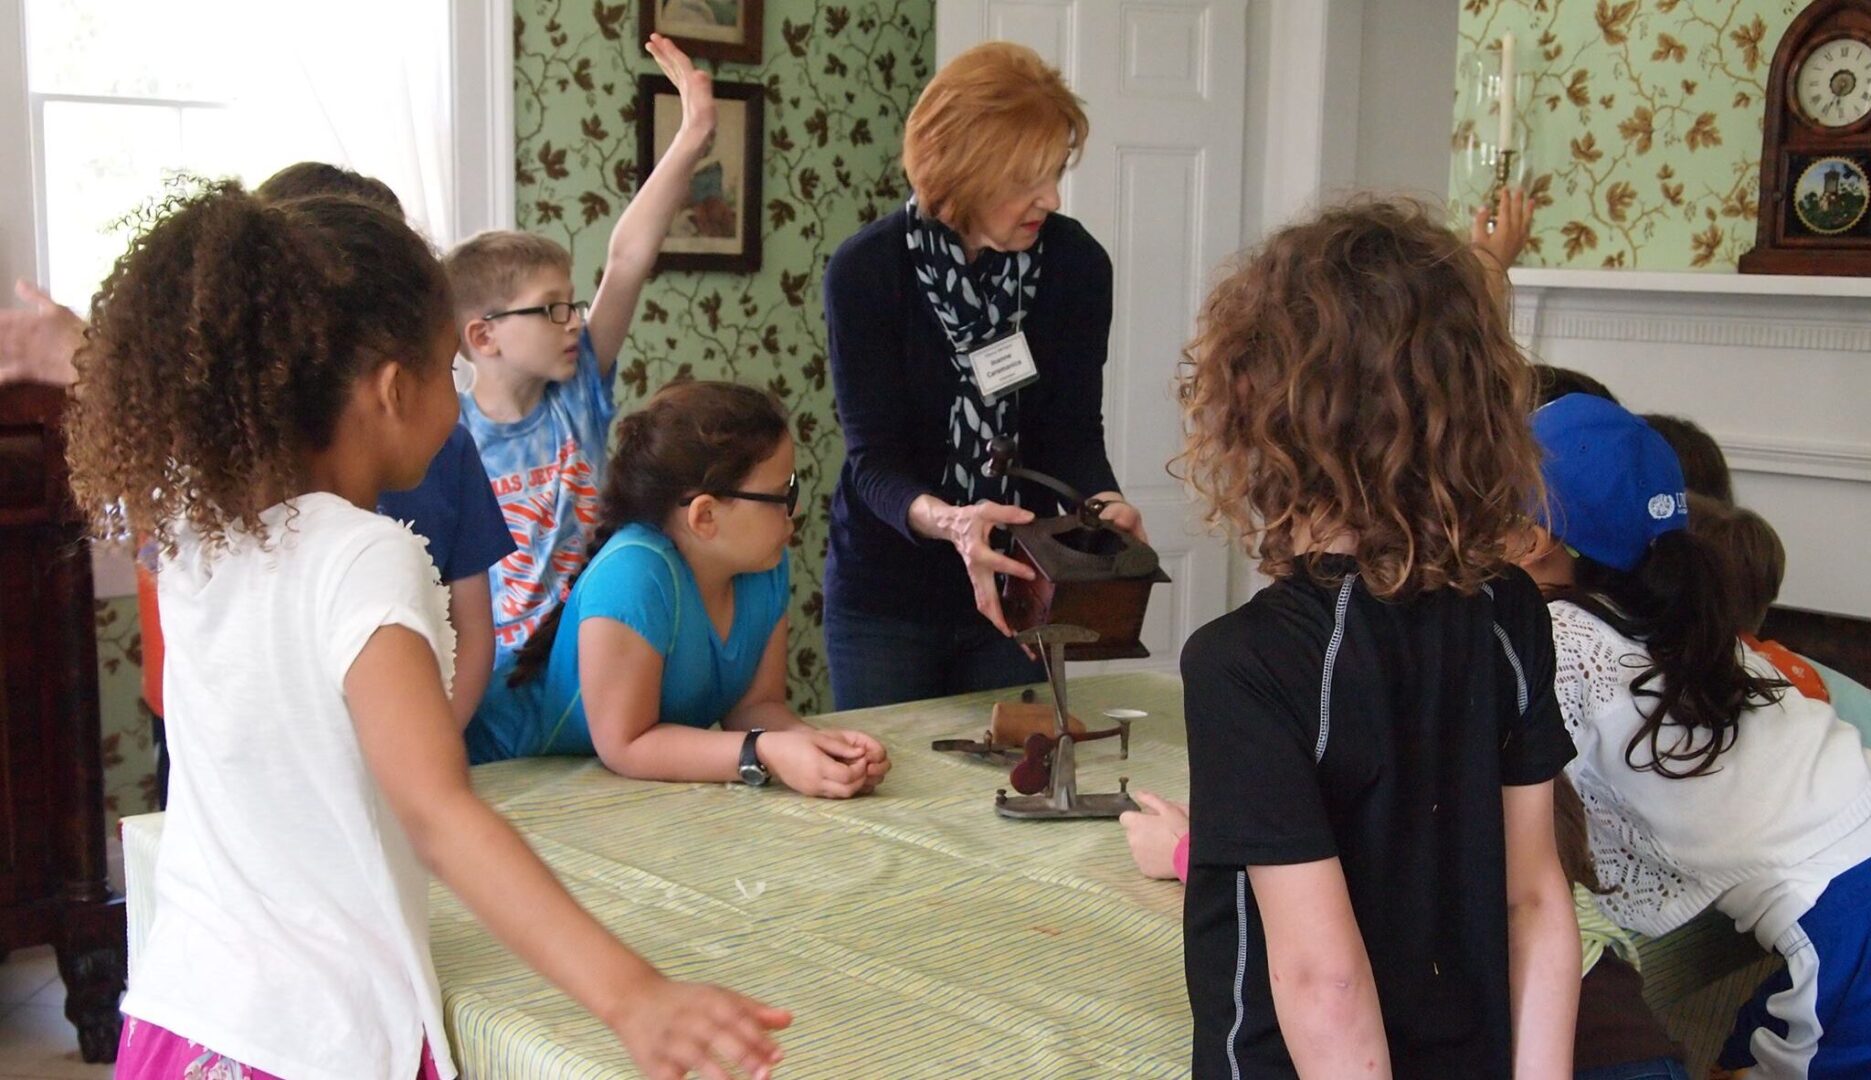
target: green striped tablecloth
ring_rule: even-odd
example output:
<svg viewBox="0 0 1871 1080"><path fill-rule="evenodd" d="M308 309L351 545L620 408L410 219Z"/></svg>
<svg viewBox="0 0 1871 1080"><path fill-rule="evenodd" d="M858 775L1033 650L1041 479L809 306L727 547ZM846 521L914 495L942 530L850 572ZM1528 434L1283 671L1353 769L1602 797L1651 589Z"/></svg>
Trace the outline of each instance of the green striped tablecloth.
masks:
<svg viewBox="0 0 1871 1080"><path fill-rule="evenodd" d="M517 825L579 900L619 936L673 977L721 983L796 1012L784 1036L784 1078L1186 1076L1190 1019L1182 978L1179 886L1137 876L1116 822L1015 822L994 814L993 792L1007 785L1006 770L928 749L933 738L980 735L996 693L848 713L816 722L871 731L889 746L895 766L878 795L840 803L739 786L650 783L620 779L592 760L546 759L477 768L475 787ZM603 1027L491 940L446 888L432 892L434 954L457 1063L474 1080L633 1076L628 1056ZM1134 727L1130 761L1120 763L1115 739L1085 744L1079 754L1081 791L1115 790L1118 776L1177 800L1187 797L1187 767L1179 681L1170 676L1137 674L1072 679L1072 710L1094 728L1105 707L1140 708L1152 715Z"/></svg>
<svg viewBox="0 0 1871 1080"><path fill-rule="evenodd" d="M1179 885L1140 878L1114 822L1012 822L993 813L993 792L1006 784L1005 770L928 750L931 738L979 736L996 693L844 714L817 721L871 730L889 745L896 766L879 795L846 802L809 800L781 790L636 782L614 776L592 759L536 759L476 768L475 788L514 822L578 898L618 935L674 977L719 982L795 1011L782 1077L1184 1077L1190 1024L1182 977ZM627 1055L594 1020L494 942L446 888L432 889L432 945L457 1062L470 1080L634 1077ZM1640 941L1647 999L1699 1063L1711 1056L1737 1004L1768 969L1760 950L1712 912L1655 941ZM1114 739L1084 745L1079 755L1082 790L1113 790L1120 775L1172 799L1187 797L1187 765L1179 680L1163 674L1074 678L1070 690L1075 713L1092 725L1105 707L1131 707L1152 713L1134 731L1131 760L1119 763ZM164 816L151 813L123 820L132 971L153 914L152 880Z"/></svg>

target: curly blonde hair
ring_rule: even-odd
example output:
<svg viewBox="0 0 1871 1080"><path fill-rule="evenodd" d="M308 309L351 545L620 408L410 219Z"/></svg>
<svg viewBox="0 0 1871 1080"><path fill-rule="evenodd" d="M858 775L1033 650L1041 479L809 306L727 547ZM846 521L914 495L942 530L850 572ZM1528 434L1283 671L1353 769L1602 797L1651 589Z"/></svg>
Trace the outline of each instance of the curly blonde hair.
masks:
<svg viewBox="0 0 1871 1080"><path fill-rule="evenodd" d="M1362 200L1332 208L1272 235L1258 251L1241 257L1206 300L1179 379L1187 444L1171 468L1206 499L1208 523L1232 526L1266 575L1289 577L1303 558L1314 571L1321 546L1346 540L1372 594L1395 600L1446 587L1468 594L1501 573L1516 552L1525 514L1542 496L1541 455L1528 424L1535 390L1532 369L1512 339L1481 262L1426 206L1408 201Z"/></svg>
<svg viewBox="0 0 1871 1080"><path fill-rule="evenodd" d="M146 535L171 555L184 527L211 549L224 545L236 529L266 540L260 513L304 489L305 456L328 447L356 380L392 360L423 374L435 363L435 343L452 328L446 278L428 244L386 210L347 197L317 196L270 204L229 181L196 192L175 192L155 208L152 224L132 241L93 301L90 334L75 358L78 375L67 425L67 454L75 499L103 540Z"/></svg>

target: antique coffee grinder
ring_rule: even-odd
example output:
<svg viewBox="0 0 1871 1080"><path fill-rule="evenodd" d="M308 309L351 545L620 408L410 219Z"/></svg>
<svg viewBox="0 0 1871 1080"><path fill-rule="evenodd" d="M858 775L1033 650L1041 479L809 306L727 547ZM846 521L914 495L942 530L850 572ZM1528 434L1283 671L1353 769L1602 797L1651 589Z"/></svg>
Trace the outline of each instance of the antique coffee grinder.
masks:
<svg viewBox="0 0 1871 1080"><path fill-rule="evenodd" d="M1150 655L1139 639L1149 592L1155 584L1169 581L1153 548L1099 520L1106 503L1085 497L1059 479L1015 465L1013 441L1003 438L992 442L986 474L1033 481L1059 494L1072 512L1011 527L1010 556L1033 567L1037 575L1031 581L1009 576L1003 591L1001 606L1017 641L1041 654L1053 698L1054 731L1029 735L1010 779L1020 794L1010 798L1004 788L997 793L996 809L1002 816L1019 819L1108 818L1137 808L1127 793L1127 778L1120 779L1117 793L1083 794L1076 789L1076 743L1121 732L1124 756L1128 754L1129 720L1123 718L1111 732L1086 733L1070 720L1064 666L1067 660L1136 659Z"/></svg>
<svg viewBox="0 0 1871 1080"><path fill-rule="evenodd" d="M1099 518L1108 503L1086 497L1056 478L1015 465L1013 441L1000 437L992 442L986 470L989 476L1005 475L1038 483L1059 494L1073 512L1009 527L1012 540L1009 556L1034 568L1037 576L1031 581L1009 576L1003 590L1002 609L1010 627L1017 631L1048 625L1082 626L1095 636L1068 644L1066 660L1140 659L1150 654L1139 638L1151 587L1172 580L1161 570L1157 553L1148 544L1110 527Z"/></svg>

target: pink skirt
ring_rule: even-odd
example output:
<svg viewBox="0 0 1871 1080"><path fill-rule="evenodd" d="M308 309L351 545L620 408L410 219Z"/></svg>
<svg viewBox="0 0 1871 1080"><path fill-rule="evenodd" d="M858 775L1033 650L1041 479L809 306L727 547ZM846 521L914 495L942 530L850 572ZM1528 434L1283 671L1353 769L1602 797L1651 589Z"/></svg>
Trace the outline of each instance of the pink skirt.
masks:
<svg viewBox="0 0 1871 1080"><path fill-rule="evenodd" d="M156 1025L124 1015L115 1073L116 1080L281 1080L275 1075L238 1063ZM425 1039L417 1080L439 1080L439 1073Z"/></svg>

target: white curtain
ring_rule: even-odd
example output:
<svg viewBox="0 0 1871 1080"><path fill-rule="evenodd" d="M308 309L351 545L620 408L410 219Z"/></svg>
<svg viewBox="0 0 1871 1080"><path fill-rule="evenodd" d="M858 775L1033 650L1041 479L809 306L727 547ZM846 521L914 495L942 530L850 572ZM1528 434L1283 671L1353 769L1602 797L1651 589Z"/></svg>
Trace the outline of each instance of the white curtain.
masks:
<svg viewBox="0 0 1871 1080"><path fill-rule="evenodd" d="M244 43L246 73L233 105L242 139L243 173L256 181L295 161L316 160L347 167L382 180L396 192L410 222L443 249L458 240L450 83L451 31L448 0L322 0L316 7L263 0L235 7L241 24L234 36Z"/></svg>

